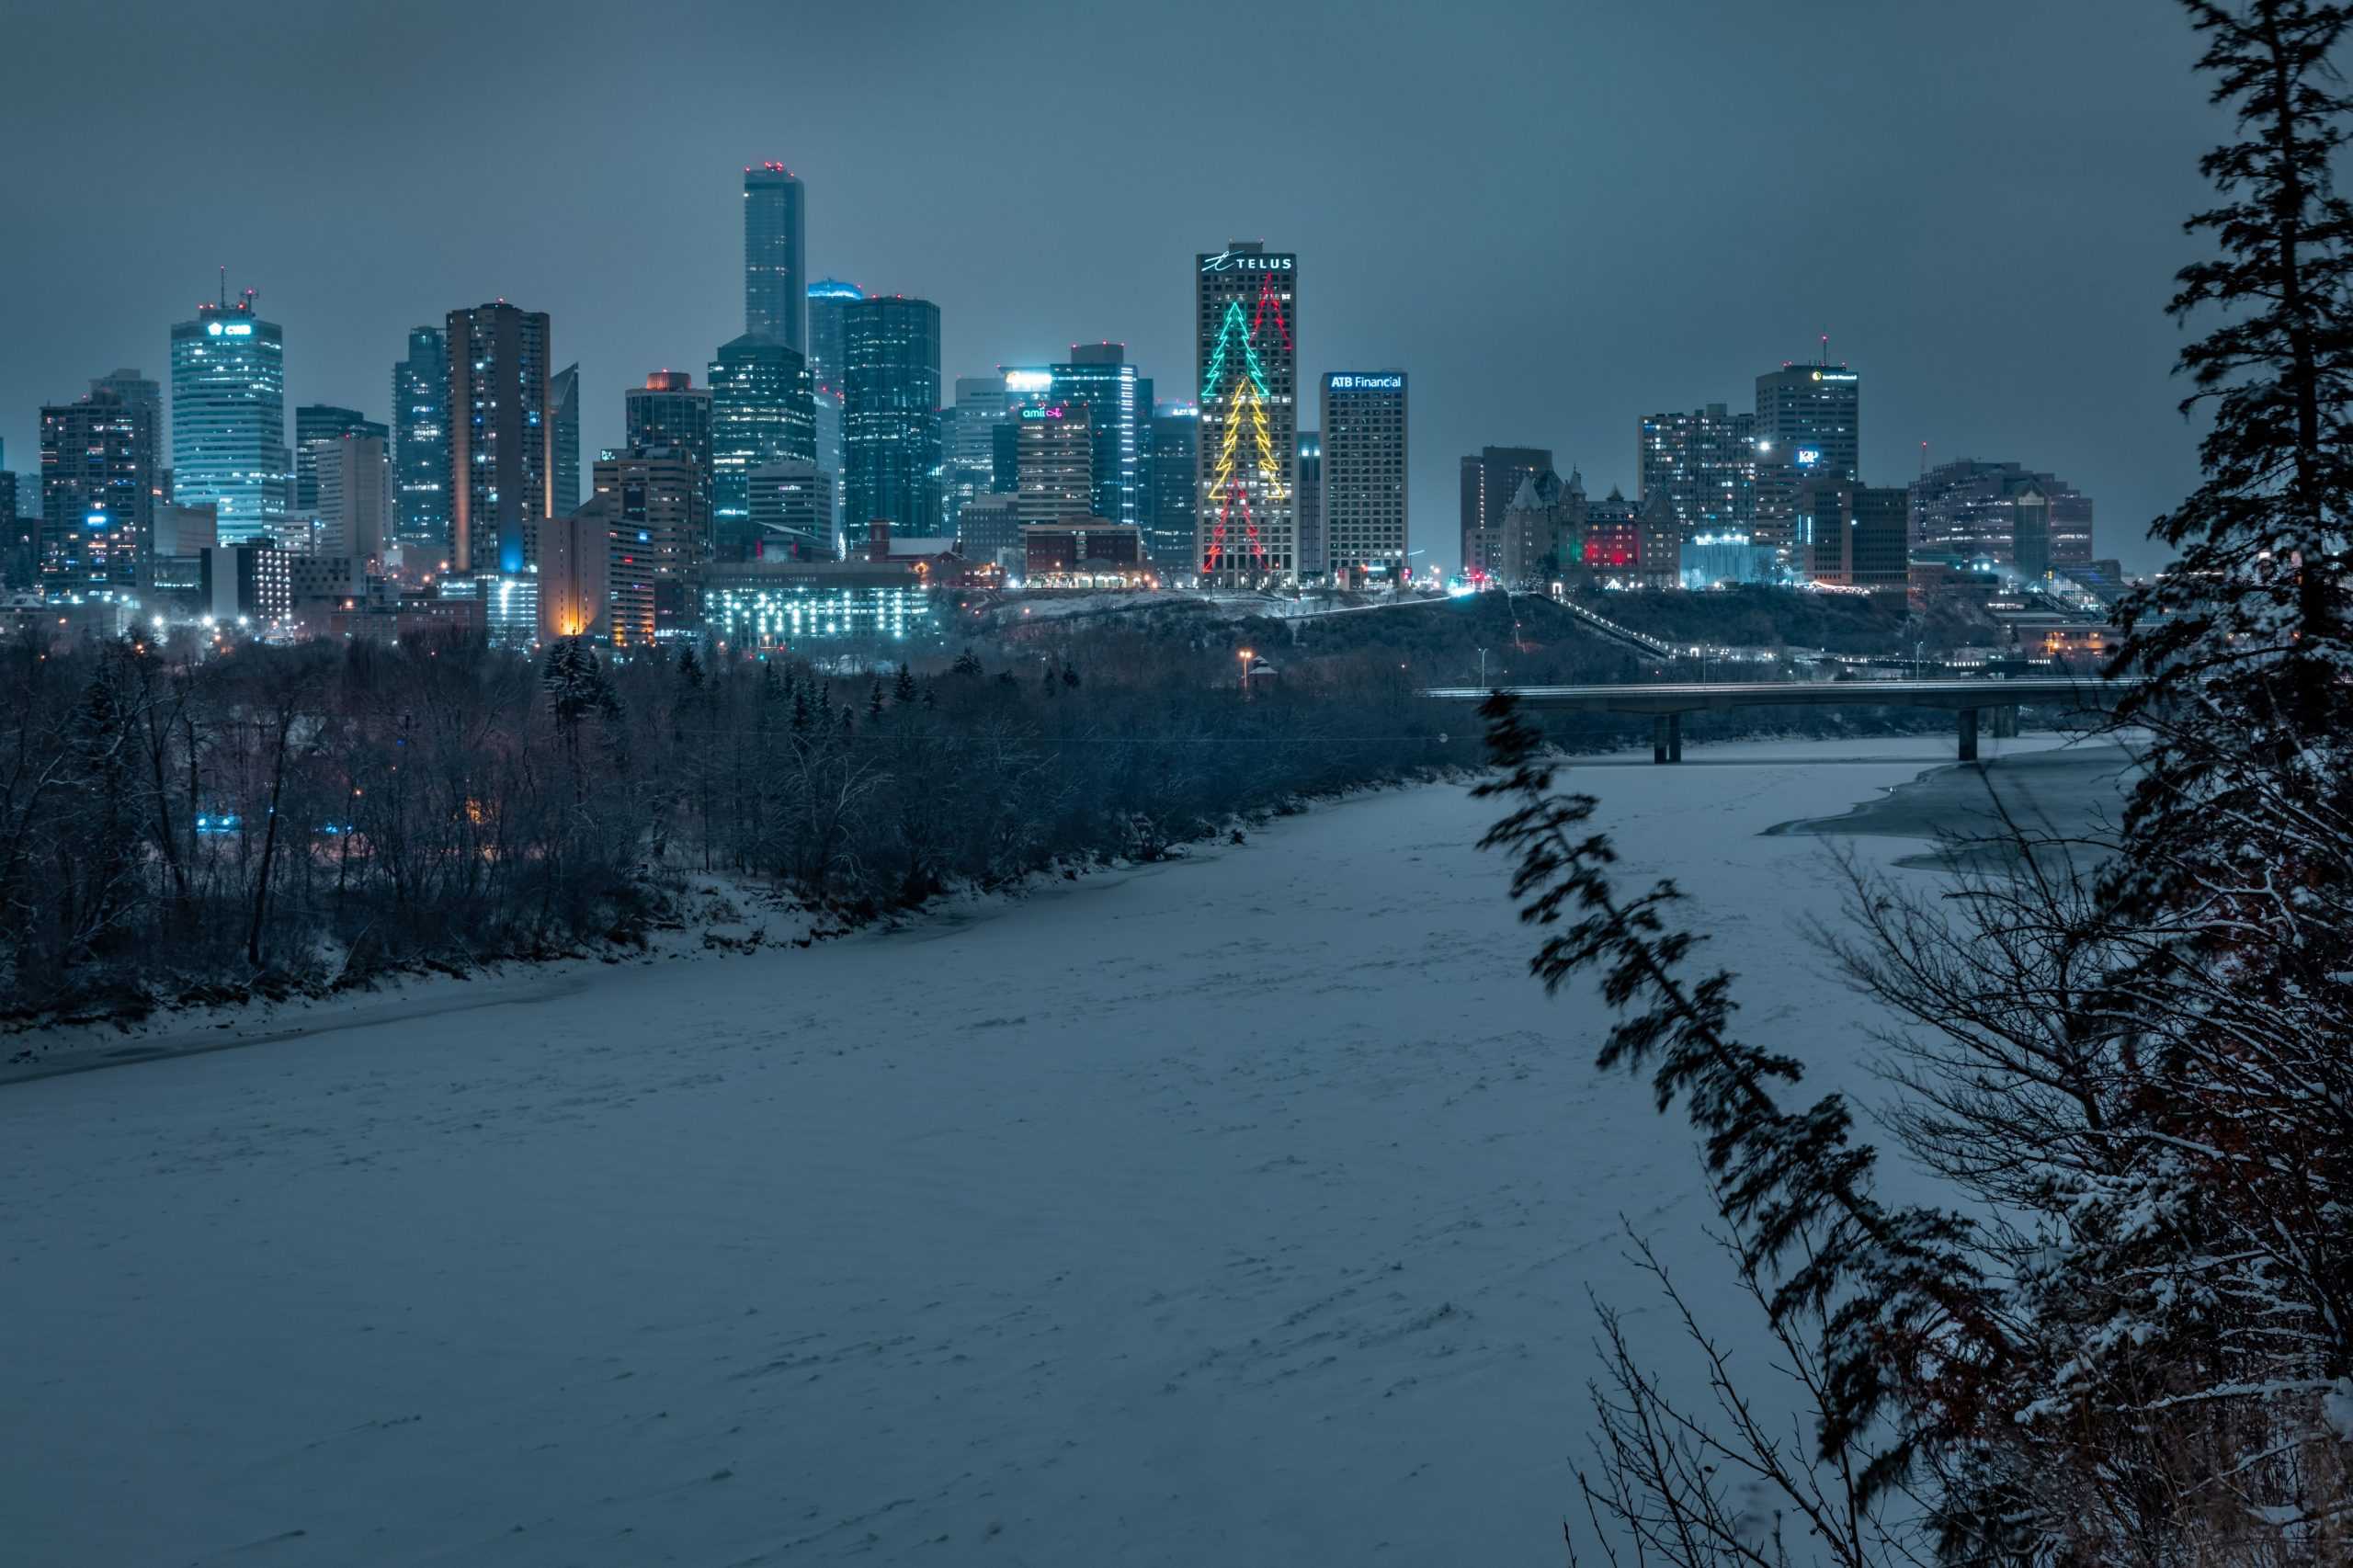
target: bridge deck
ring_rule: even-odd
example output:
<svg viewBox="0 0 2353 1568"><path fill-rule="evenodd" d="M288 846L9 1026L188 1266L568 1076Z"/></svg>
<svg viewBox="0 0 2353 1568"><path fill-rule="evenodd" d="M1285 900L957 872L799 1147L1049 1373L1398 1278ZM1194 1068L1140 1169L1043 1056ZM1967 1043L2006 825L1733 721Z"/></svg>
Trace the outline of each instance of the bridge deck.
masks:
<svg viewBox="0 0 2353 1568"><path fill-rule="evenodd" d="M2032 704L2071 703L2084 709L2109 708L2137 682L2028 677L2016 679L1872 680L1830 682L1663 683L1506 687L1529 710L1675 714L1761 706L1905 706L1959 710ZM1488 693L1477 687L1430 688L1429 697L1446 700L1481 701Z"/></svg>
<svg viewBox="0 0 2353 1568"><path fill-rule="evenodd" d="M1529 710L1654 715L1654 761L1680 762L1682 715L1749 707L1906 706L1953 710L1956 715L1959 760L1977 759L1980 710L1995 710L1998 733L2010 728L2018 705L2031 704L2086 711L2109 708L2139 683L2131 681L2028 678L1753 683L1646 683L1506 688ZM1444 700L1482 701L1489 693L1478 687L1430 688L1426 695Z"/></svg>

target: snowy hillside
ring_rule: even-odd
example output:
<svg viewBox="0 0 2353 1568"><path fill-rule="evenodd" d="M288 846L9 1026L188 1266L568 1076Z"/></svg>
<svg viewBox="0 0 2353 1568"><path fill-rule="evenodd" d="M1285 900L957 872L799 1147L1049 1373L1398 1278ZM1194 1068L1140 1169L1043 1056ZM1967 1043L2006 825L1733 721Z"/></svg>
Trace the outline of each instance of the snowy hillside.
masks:
<svg viewBox="0 0 2353 1568"><path fill-rule="evenodd" d="M0 1365L0 1517L23 1562L222 1564L995 1562L1009 1564L1557 1563L1593 1364L1586 1289L1635 1310L1633 1330L1672 1343L1617 1235L1621 1211L1692 1281L1721 1277L1703 1237L1689 1137L1636 1086L1592 1075L1599 1004L1583 991L1550 1002L1529 978L1500 861L1470 847L1497 809L1437 787L1359 798L1182 862L1061 886L1022 903L801 950L604 971L527 999L0 1088L0 1290L13 1352ZM1682 767L1582 767L1632 877L1679 876L1739 983L1745 1027L1819 1063L1822 1083L1862 1084L1859 1006L1830 993L1800 926L1836 908L1832 845L1884 865L1916 844L1760 834L1777 822L1833 814L1949 756L1941 738L1713 748Z"/></svg>

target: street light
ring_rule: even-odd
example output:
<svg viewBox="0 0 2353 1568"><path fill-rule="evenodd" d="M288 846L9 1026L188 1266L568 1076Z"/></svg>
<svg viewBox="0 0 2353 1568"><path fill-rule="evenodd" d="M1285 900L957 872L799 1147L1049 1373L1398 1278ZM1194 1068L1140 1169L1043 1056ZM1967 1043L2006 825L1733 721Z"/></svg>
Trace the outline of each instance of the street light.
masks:
<svg viewBox="0 0 2353 1568"><path fill-rule="evenodd" d="M1237 656L1241 663L1241 680L1240 688L1246 696L1251 665L1254 655L1250 648L1245 647L1238 650Z"/></svg>

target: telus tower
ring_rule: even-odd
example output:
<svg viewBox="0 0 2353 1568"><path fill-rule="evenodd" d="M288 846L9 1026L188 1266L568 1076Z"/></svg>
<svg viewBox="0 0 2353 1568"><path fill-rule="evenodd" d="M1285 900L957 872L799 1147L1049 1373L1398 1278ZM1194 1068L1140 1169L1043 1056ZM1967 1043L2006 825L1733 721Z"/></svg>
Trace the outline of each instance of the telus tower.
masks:
<svg viewBox="0 0 2353 1568"><path fill-rule="evenodd" d="M1295 582L1299 573L1295 468L1298 447L1296 386L1296 270L1293 254L1267 252L1260 241L1234 241L1220 253L1197 255L1197 346L1200 393L1198 415L1196 562L1203 586L1254 587Z"/></svg>

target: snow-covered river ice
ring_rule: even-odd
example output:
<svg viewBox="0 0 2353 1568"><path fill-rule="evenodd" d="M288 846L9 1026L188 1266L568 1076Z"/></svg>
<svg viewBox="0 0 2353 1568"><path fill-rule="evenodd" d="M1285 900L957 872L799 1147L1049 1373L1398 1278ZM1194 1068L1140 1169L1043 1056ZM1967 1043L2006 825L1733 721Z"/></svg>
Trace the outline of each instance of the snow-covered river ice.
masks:
<svg viewBox="0 0 2353 1568"><path fill-rule="evenodd" d="M504 1004L401 1016L210 1053L0 1086L0 1559L31 1564L734 1564L815 1562L1558 1564L1596 1362L1586 1291L1627 1307L1644 1343L1673 1344L1650 1291L1623 1258L1622 1214L1754 1345L1707 1242L1691 1136L1631 1082L1597 1078L1590 1061L1606 1013L1586 986L1549 1000L1524 970L1534 941L1506 901L1506 865L1472 846L1499 808L1437 785L1331 804L1178 863L1109 874L813 949L594 971ZM1837 846L1881 866L1921 846L1903 837L1766 836L1774 824L1838 813L1950 757L1944 738L1718 745L1681 767L1582 766L1631 881L1674 874L1737 984L1743 1028L1868 1094L1866 1011L1825 976L1801 927L1838 909Z"/></svg>

